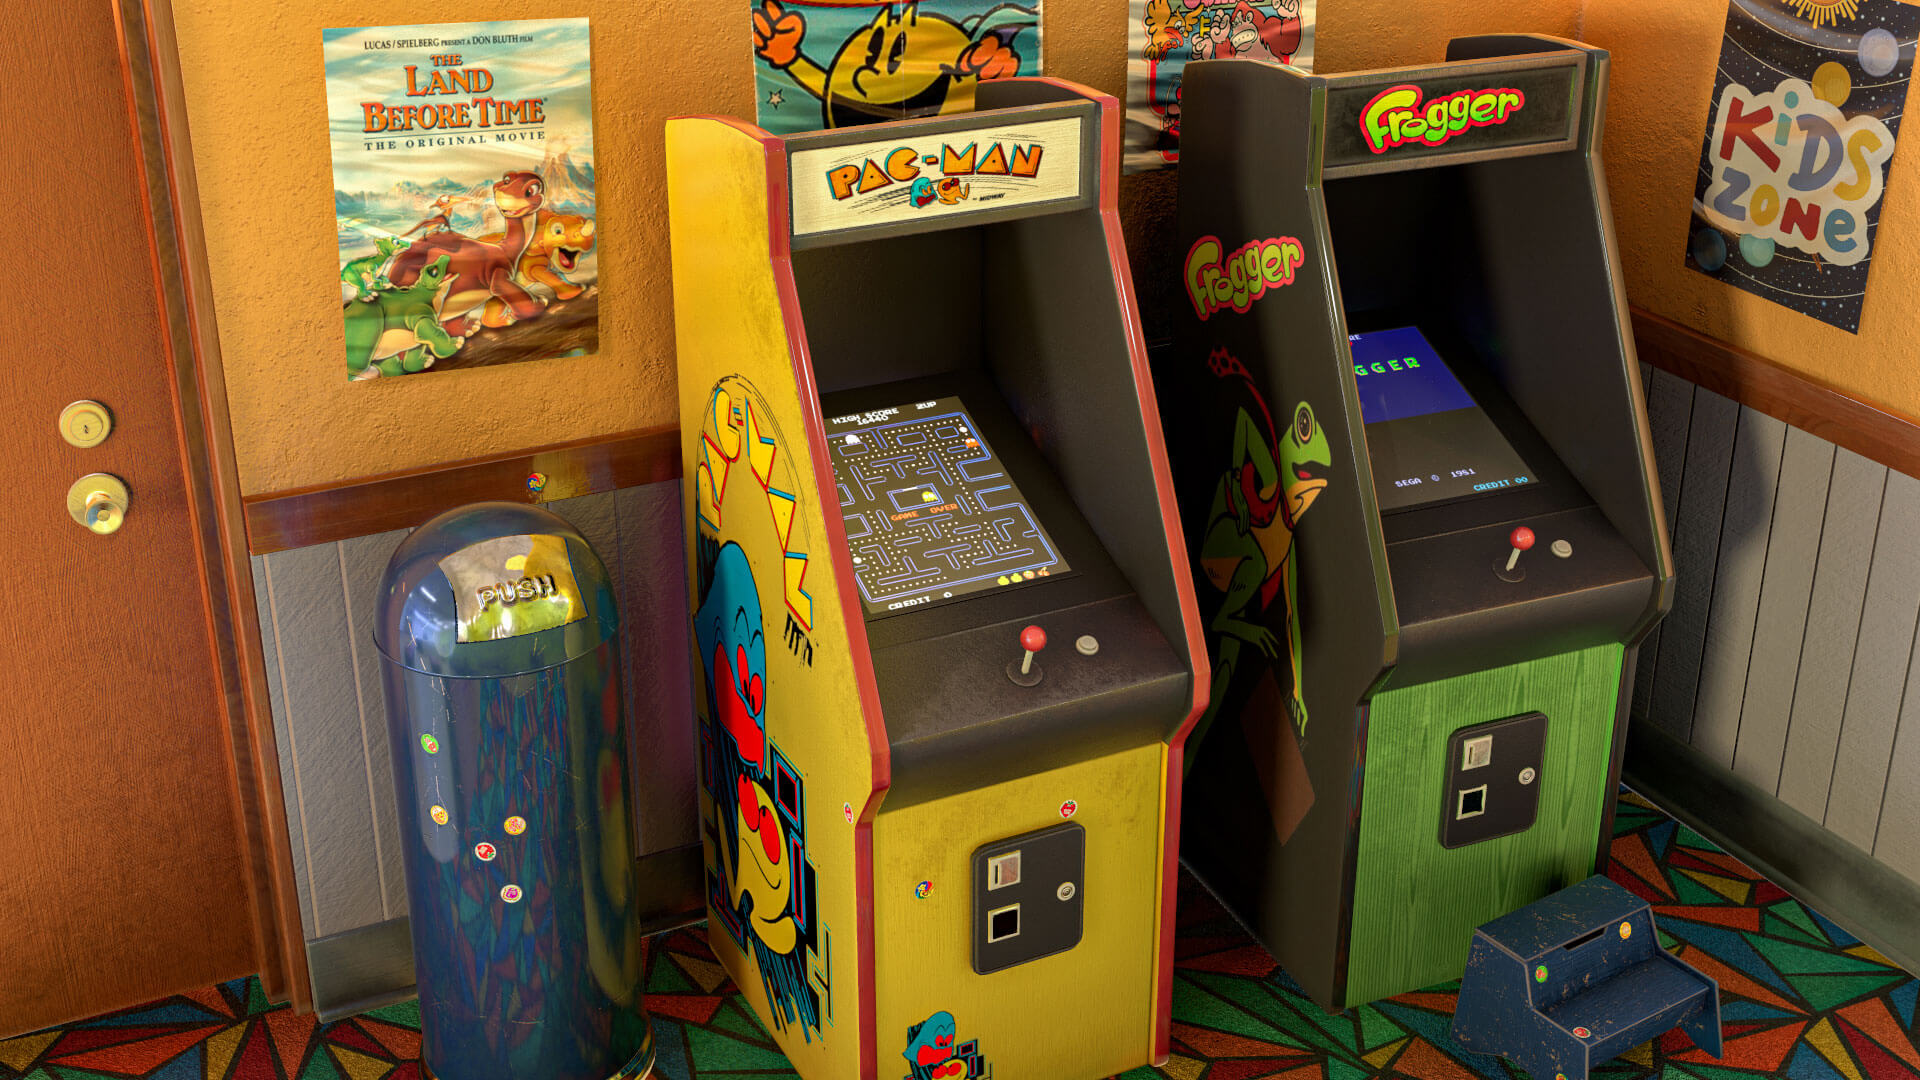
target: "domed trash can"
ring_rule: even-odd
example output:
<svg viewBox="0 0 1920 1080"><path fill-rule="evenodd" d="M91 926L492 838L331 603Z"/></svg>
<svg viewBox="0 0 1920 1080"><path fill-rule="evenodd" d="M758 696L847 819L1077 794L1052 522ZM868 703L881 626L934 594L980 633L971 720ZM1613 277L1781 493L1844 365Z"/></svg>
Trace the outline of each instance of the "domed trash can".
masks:
<svg viewBox="0 0 1920 1080"><path fill-rule="evenodd" d="M395 551L384 578L374 641L382 656L422 1026L422 1062L438 1080L602 1080L646 1077L653 1067L653 1041L641 994L642 937L637 917L615 599L603 564L577 530L547 510L505 502L472 505L440 515L414 531Z"/></svg>

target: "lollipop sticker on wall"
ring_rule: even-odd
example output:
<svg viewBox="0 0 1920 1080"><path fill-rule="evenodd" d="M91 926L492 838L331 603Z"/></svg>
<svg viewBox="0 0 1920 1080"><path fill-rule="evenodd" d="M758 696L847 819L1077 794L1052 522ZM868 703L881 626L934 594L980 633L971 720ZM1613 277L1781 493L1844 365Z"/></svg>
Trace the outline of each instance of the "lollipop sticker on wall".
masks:
<svg viewBox="0 0 1920 1080"><path fill-rule="evenodd" d="M1920 30L1920 8L1890 0L1731 0L1696 189L1686 259L1691 266L1737 287L1857 334L1882 202Z"/></svg>

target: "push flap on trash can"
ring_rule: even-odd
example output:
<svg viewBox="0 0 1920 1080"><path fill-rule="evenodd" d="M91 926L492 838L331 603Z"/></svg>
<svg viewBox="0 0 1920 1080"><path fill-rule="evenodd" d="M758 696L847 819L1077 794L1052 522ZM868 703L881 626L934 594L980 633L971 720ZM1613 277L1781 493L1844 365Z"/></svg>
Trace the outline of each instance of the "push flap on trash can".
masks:
<svg viewBox="0 0 1920 1080"><path fill-rule="evenodd" d="M409 535L391 559L374 632L375 645L389 661L426 674L455 677L493 677L525 673L565 663L595 649L618 631L613 588L602 562L576 529L546 510L514 503L493 502L468 506L436 516Z"/></svg>

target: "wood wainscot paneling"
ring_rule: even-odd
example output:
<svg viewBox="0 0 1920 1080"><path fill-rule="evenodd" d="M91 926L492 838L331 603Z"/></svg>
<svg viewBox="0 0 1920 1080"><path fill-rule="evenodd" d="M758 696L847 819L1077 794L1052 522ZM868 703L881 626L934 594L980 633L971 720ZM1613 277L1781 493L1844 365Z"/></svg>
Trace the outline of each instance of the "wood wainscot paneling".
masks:
<svg viewBox="0 0 1920 1080"><path fill-rule="evenodd" d="M1643 647L1633 701L1634 731L1625 768L1627 781L1885 951L1910 960L1920 949L1920 721L1920 424L1845 396L1779 365L1642 311L1633 314L1646 379L1650 425L1672 531L1679 583L1673 612Z"/></svg>
<svg viewBox="0 0 1920 1080"><path fill-rule="evenodd" d="M431 468L392 473L344 483L250 496L244 501L250 553L264 554L413 527L447 509L479 501L504 500L546 503L679 478L681 467L678 426L661 426L612 436L559 443L525 452L462 461Z"/></svg>
<svg viewBox="0 0 1920 1080"><path fill-rule="evenodd" d="M1710 337L1674 321L1634 307L1631 321L1640 360L1860 455L1911 476L1920 476L1920 420L1860 401L1754 353Z"/></svg>

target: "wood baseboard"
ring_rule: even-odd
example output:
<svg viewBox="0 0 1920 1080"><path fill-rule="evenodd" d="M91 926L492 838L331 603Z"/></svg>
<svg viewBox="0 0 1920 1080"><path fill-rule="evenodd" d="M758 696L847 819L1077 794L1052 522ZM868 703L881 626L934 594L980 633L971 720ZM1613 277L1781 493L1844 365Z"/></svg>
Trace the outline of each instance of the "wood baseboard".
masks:
<svg viewBox="0 0 1920 1080"><path fill-rule="evenodd" d="M1648 722L1638 720L1630 728L1623 776L1628 786L1909 971L1920 971L1920 887L1791 807Z"/></svg>
<svg viewBox="0 0 1920 1080"><path fill-rule="evenodd" d="M409 917L403 916L306 942L306 962L311 974L312 1007L323 1024L414 996L416 989ZM638 915L642 932L649 936L696 923L705 918L704 865L701 844L670 848L640 857L636 862Z"/></svg>

